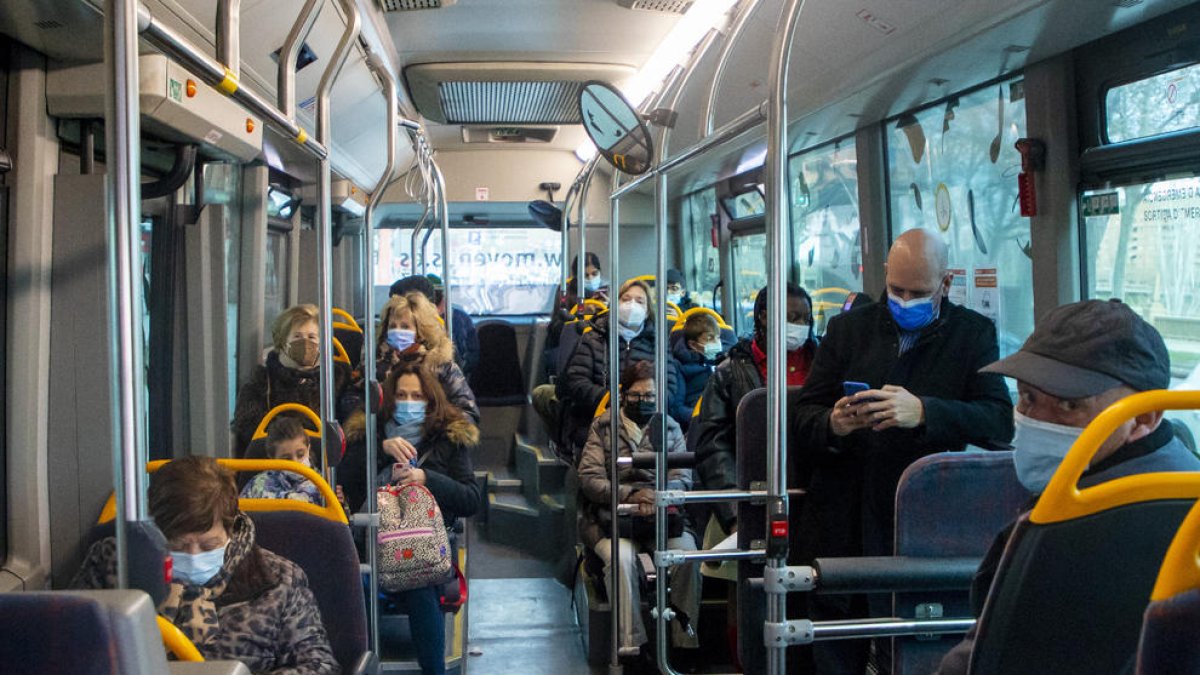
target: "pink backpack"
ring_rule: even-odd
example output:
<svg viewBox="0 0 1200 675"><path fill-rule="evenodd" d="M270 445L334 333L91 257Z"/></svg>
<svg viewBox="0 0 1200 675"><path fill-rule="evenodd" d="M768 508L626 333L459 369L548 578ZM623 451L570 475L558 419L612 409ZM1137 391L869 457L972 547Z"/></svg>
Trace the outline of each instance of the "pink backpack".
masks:
<svg viewBox="0 0 1200 675"><path fill-rule="evenodd" d="M377 536L379 584L385 592L400 592L440 584L452 576L451 552L447 533L441 512L433 496L424 486L415 485L381 487L377 494L380 522Z"/></svg>

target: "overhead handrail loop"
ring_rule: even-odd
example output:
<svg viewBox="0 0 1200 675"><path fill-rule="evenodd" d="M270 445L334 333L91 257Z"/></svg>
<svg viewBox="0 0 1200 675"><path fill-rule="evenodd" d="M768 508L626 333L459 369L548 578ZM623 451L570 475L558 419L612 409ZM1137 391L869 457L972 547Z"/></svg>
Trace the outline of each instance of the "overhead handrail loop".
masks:
<svg viewBox="0 0 1200 675"><path fill-rule="evenodd" d="M296 104L295 83L296 66L301 46L309 34L324 5L324 0L307 0L289 32L280 51L277 74L277 104L280 111L288 117L294 117Z"/></svg>
<svg viewBox="0 0 1200 675"><path fill-rule="evenodd" d="M375 212L395 172L398 130L398 106L396 81L379 56L374 53L368 57L367 64L381 80L387 105L387 132L385 168L367 203L363 228L363 264L364 314L368 329L363 331L364 348L363 371L365 401L370 401L375 395L375 349L374 268L371 262L374 258L374 224ZM366 542L376 542L378 525L375 516L377 512L376 493L374 489L374 471L377 459L375 409L369 404L364 406L366 454L366 509L367 521ZM369 614L369 647L373 653L379 654L378 551L377 546L371 545L367 547Z"/></svg>
<svg viewBox="0 0 1200 675"><path fill-rule="evenodd" d="M217 8L216 21L216 39L217 59L236 77L240 77L240 8L241 0L219 0Z"/></svg>
<svg viewBox="0 0 1200 675"><path fill-rule="evenodd" d="M107 251L109 318L109 359L112 443L114 483L118 505L116 535L118 587L128 588L128 559L125 529L128 522L147 522L146 481L141 468L147 457L143 390L141 281L142 277L139 228L141 217L140 180L140 123L138 31L139 17L137 0L105 0L104 32L106 93L105 104L107 182Z"/></svg>
<svg viewBox="0 0 1200 675"><path fill-rule="evenodd" d="M772 69L770 79L765 191L768 241L767 364L767 488L769 495L767 509L767 533L771 532L771 517L787 519L789 511L787 488L787 439L786 416L787 383L785 366L787 311L786 289L790 248L787 214L789 205L787 177L788 124L787 105L788 80L791 52L803 0L788 0L782 15L783 30L777 32L772 54ZM786 622L786 593L767 593L767 625L777 625ZM767 643L768 674L781 675L786 671L786 644ZM777 569L786 566L786 544L778 555L768 556L767 568Z"/></svg>
<svg viewBox="0 0 1200 675"><path fill-rule="evenodd" d="M331 192L332 172L330 160L326 157L320 160L317 211L318 261L318 303L322 320L319 324L320 343L327 347L320 350L320 414L324 425L329 425L335 418L334 383L334 362L332 350L328 346L332 344L333 338L331 315L332 304L332 233ZM345 63L360 30L360 15L354 0L340 0L346 19L346 27L330 61L322 75L316 95L317 140L328 147L331 139L330 100L331 90ZM335 483L336 470L331 462L331 443L323 442L322 449L324 457L323 468L328 482Z"/></svg>

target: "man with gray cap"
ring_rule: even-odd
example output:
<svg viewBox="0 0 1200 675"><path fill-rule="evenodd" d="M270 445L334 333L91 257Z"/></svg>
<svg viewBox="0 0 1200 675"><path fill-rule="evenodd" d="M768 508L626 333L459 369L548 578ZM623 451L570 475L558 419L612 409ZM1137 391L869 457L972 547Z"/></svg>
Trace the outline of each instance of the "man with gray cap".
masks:
<svg viewBox="0 0 1200 675"><path fill-rule="evenodd" d="M1168 351L1158 331L1122 302L1091 300L1058 307L1045 316L1018 352L983 368L984 372L998 373L1016 379L1019 397L1015 412L1014 461L1019 481L1035 496L1026 507L1030 510L1084 427L1111 404L1137 392L1167 388L1170 380ZM1200 471L1200 462L1173 433L1172 425L1163 421L1163 413L1155 410L1127 421L1099 448L1078 486L1087 487L1129 475L1158 472ZM979 615L1016 519L996 537L976 574L971 595L973 612ZM966 674L975 636L974 630L942 660L938 675Z"/></svg>

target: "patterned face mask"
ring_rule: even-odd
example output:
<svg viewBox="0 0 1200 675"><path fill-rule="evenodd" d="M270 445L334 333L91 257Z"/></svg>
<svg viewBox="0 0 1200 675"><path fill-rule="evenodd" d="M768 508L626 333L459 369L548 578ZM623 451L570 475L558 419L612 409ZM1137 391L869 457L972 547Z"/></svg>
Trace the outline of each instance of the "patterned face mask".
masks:
<svg viewBox="0 0 1200 675"><path fill-rule="evenodd" d="M320 353L319 346L314 342L302 339L292 341L288 344L285 353L289 358L303 368L311 368L316 366L319 358Z"/></svg>

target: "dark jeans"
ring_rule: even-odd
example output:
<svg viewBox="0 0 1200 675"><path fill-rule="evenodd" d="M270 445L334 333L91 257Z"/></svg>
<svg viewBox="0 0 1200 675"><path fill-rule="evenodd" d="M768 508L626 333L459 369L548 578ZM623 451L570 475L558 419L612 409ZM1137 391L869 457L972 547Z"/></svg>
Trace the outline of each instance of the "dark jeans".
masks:
<svg viewBox="0 0 1200 675"><path fill-rule="evenodd" d="M443 675L445 671L445 629L444 616L440 608L437 587L431 586L388 595L396 600L399 608L409 616L411 638L416 651L418 661L424 675Z"/></svg>

